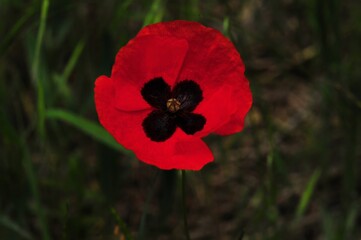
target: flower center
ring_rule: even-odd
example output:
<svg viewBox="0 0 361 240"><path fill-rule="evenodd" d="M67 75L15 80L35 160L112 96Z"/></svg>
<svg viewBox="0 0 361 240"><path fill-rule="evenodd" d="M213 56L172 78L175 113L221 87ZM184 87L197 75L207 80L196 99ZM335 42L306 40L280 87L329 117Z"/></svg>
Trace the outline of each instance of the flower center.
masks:
<svg viewBox="0 0 361 240"><path fill-rule="evenodd" d="M177 112L180 108L181 103L176 99L174 98L172 98L168 100L166 104L168 110L173 113Z"/></svg>

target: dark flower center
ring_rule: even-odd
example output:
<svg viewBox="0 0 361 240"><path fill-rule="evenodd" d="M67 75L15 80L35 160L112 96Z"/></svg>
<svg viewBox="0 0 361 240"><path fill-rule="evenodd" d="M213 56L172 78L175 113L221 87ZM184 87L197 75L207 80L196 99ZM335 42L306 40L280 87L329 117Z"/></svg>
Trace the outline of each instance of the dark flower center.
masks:
<svg viewBox="0 0 361 240"><path fill-rule="evenodd" d="M160 77L151 80L144 85L141 91L141 93L145 101L153 107L155 108L143 121L142 125L145 133L151 140L158 142L162 142L170 138L175 132L177 127L181 128L186 134L192 135L203 129L206 120L202 115L193 113L198 104L203 100L202 91L199 85L195 82L191 80L184 80L176 84L173 89Z"/></svg>

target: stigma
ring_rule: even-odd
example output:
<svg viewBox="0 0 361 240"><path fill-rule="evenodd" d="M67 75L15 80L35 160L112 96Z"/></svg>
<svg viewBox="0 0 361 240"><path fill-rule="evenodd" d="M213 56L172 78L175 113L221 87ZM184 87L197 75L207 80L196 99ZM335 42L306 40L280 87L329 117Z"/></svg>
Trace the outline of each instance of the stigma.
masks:
<svg viewBox="0 0 361 240"><path fill-rule="evenodd" d="M176 99L174 98L170 98L167 102L166 104L168 111L173 113L177 112L180 108L181 103Z"/></svg>

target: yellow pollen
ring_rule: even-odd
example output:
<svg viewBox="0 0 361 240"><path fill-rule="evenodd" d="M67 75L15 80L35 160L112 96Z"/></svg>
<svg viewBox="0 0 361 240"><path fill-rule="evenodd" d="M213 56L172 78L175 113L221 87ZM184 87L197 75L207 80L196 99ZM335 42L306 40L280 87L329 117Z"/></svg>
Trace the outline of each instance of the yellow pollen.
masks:
<svg viewBox="0 0 361 240"><path fill-rule="evenodd" d="M173 113L179 110L180 108L181 103L176 99L174 98L172 98L168 100L166 104L167 107L169 111Z"/></svg>

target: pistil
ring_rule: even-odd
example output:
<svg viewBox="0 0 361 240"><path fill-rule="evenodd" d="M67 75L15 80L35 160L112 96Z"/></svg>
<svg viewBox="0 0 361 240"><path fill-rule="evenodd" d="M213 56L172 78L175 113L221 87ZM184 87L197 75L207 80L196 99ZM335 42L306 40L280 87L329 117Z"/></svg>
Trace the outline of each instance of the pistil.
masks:
<svg viewBox="0 0 361 240"><path fill-rule="evenodd" d="M176 99L174 98L172 98L168 100L166 104L168 110L173 113L177 112L180 108L181 103Z"/></svg>

